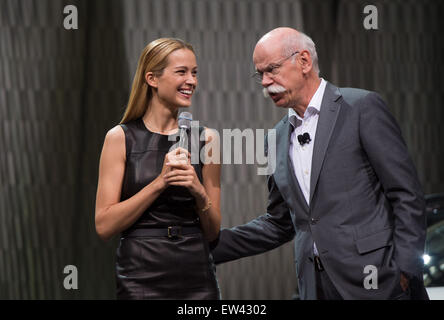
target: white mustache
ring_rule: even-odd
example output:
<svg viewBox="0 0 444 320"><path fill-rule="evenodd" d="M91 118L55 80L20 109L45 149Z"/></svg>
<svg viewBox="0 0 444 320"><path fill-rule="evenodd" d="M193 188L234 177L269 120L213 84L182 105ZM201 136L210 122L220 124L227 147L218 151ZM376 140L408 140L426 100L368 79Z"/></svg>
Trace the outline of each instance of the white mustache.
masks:
<svg viewBox="0 0 444 320"><path fill-rule="evenodd" d="M272 85L266 88L263 88L263 94L265 98L269 97L269 93L281 93L286 91L287 90L283 87L279 85Z"/></svg>

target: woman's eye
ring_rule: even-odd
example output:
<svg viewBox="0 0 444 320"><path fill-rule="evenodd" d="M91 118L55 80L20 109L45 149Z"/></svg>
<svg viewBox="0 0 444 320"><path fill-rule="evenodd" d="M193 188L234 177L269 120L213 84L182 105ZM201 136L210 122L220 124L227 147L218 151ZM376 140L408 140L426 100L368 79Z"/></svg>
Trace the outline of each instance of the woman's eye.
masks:
<svg viewBox="0 0 444 320"><path fill-rule="evenodd" d="M177 73L180 74L185 74L185 71L183 70L178 70Z"/></svg>

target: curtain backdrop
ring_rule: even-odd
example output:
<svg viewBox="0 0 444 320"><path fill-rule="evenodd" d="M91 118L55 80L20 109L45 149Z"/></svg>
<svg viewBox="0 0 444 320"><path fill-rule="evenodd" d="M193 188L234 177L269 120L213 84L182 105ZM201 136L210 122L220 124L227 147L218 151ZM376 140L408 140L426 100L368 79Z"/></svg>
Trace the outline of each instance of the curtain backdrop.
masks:
<svg viewBox="0 0 444 320"><path fill-rule="evenodd" d="M443 149L442 106L443 96L438 76L442 74L444 53L440 22L443 5L442 1L371 1L378 9L378 30L365 30L363 25L365 1L275 0L124 0L0 0L0 212L0 299L102 299L115 297L115 282L114 278L116 239L107 243L100 241L95 233L94 213L99 157L106 132L121 120L141 50L146 44L159 37L179 37L193 44L199 65L199 86L190 111L204 125L218 130L240 128L271 129L285 113L263 98L260 89L250 77L254 69L251 58L254 45L263 34L277 26L289 26L305 31L316 43L320 62L321 76L339 86L359 87L379 91L399 122L426 193L444 192ZM268 253L217 266L217 274L224 299L292 299L296 286L292 242ZM244 223L265 212L267 199L266 178L256 174L257 166L225 164L222 169L222 225L228 227ZM63 7L74 4L78 10L79 30L64 30ZM63 268L74 264L78 270L79 290L65 290Z"/></svg>

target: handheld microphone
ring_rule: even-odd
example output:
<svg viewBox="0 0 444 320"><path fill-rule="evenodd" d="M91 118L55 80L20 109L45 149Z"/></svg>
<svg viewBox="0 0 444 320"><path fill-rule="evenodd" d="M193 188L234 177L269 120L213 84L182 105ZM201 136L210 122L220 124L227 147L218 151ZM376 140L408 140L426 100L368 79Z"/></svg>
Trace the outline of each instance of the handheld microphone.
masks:
<svg viewBox="0 0 444 320"><path fill-rule="evenodd" d="M187 131L190 129L191 125L192 118L192 114L188 112L181 112L181 113L178 118L178 123L180 134L179 147L188 150L188 138Z"/></svg>
<svg viewBox="0 0 444 320"><path fill-rule="evenodd" d="M306 132L301 135L298 135L297 137L300 144L302 147L304 144L308 144L311 140L309 133Z"/></svg>

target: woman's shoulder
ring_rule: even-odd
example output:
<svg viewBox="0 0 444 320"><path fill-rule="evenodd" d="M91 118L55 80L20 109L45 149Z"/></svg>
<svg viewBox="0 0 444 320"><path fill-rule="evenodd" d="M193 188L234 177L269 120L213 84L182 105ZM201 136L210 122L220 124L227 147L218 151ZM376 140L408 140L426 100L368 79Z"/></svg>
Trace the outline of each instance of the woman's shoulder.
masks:
<svg viewBox="0 0 444 320"><path fill-rule="evenodd" d="M121 124L119 124L110 129L108 131L106 134L106 138L112 140L121 139L125 137L124 128Z"/></svg>
<svg viewBox="0 0 444 320"><path fill-rule="evenodd" d="M119 124L110 129L106 134L105 139L105 143L112 146L120 145L125 144L125 135L124 130L120 124Z"/></svg>
<svg viewBox="0 0 444 320"><path fill-rule="evenodd" d="M121 157L125 160L126 148L125 133L120 125L117 125L112 128L106 133L105 139L102 152L102 156L106 155L112 158L117 159Z"/></svg>

